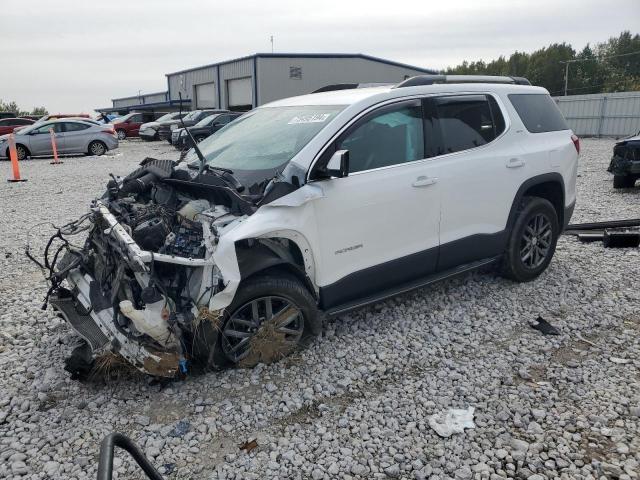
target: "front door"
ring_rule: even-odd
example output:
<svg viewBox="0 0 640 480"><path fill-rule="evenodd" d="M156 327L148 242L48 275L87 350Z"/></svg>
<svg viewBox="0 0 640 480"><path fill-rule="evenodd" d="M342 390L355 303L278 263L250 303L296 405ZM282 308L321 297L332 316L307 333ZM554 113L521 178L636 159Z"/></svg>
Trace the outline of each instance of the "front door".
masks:
<svg viewBox="0 0 640 480"><path fill-rule="evenodd" d="M62 123L47 123L30 132L29 137L29 148L32 155L35 156L52 155L53 151L51 140L50 129L54 130L57 151L62 152L64 149L64 139L62 135Z"/></svg>
<svg viewBox="0 0 640 480"><path fill-rule="evenodd" d="M373 296L408 283L435 271L438 256L440 204L437 165L425 153L423 115L421 101L415 100L401 102L381 107L368 114L346 130L319 160L320 165L334 150L349 150L349 176L318 181L324 192L324 197L314 203L321 255L317 263L317 281L321 288L322 307L326 309Z"/></svg>

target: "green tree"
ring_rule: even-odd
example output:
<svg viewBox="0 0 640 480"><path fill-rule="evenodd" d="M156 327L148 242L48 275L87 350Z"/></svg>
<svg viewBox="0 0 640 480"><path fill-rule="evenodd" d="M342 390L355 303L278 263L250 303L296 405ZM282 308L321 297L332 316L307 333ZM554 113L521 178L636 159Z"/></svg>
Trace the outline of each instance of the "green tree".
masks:
<svg viewBox="0 0 640 480"><path fill-rule="evenodd" d="M568 94L579 94L607 92L639 89L640 81L640 35L624 31L618 36L593 46L588 44L578 53L567 43L555 43L530 53L516 51L507 58L503 56L488 62L482 60L474 61L465 60L459 66L445 68L444 74L477 74L526 76L533 84L545 87L554 95L564 94L565 70L567 60L574 60L569 65Z"/></svg>

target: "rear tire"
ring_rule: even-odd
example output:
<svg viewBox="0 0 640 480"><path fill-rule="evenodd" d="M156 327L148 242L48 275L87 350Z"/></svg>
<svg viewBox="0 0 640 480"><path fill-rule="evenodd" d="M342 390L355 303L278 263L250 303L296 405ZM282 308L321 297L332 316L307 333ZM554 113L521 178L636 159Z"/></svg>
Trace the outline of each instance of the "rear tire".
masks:
<svg viewBox="0 0 640 480"><path fill-rule="evenodd" d="M93 140L89 145L88 149L89 155L100 156L105 154L107 150L107 149L106 145L102 142L97 140Z"/></svg>
<svg viewBox="0 0 640 480"><path fill-rule="evenodd" d="M127 138L126 131L122 129L118 129L116 133L119 141L125 140Z"/></svg>
<svg viewBox="0 0 640 480"><path fill-rule="evenodd" d="M536 278L547 268L554 254L560 230L557 212L553 206L548 200L538 197L523 197L515 223L512 229L503 260L502 271L503 276L518 282L527 282Z"/></svg>
<svg viewBox="0 0 640 480"><path fill-rule="evenodd" d="M613 189L633 188L636 180L635 177L628 175L614 175L613 184Z"/></svg>
<svg viewBox="0 0 640 480"><path fill-rule="evenodd" d="M260 363L271 363L307 346L322 331L322 323L315 300L305 286L293 276L280 274L276 275L259 275L249 279L239 287L232 302L214 326L211 321L200 325L199 332L195 335L193 351L197 361L209 368L221 368L227 366L250 368ZM267 297L273 308L273 313L270 319L265 307Z"/></svg>

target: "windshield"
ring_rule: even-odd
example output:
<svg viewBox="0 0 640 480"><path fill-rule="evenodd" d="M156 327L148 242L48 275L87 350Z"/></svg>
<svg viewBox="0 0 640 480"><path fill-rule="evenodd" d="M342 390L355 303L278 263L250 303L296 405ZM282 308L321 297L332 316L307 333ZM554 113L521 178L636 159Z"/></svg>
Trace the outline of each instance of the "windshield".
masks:
<svg viewBox="0 0 640 480"><path fill-rule="evenodd" d="M287 163L323 128L342 110L345 106L293 106L289 107L270 107L257 109L240 117L200 143L199 147L209 165L236 170L261 170L274 169ZM197 160L195 152L190 151L188 161Z"/></svg>
<svg viewBox="0 0 640 480"><path fill-rule="evenodd" d="M205 127L211 124L215 119L216 118L220 116L220 114L215 114L210 116L206 117L198 122L195 126L196 127Z"/></svg>

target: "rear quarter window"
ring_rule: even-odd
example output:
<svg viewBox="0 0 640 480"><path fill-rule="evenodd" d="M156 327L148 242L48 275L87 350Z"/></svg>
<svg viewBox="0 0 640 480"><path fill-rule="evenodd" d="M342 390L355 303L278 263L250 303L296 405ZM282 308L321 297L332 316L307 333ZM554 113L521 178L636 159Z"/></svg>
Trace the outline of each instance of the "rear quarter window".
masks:
<svg viewBox="0 0 640 480"><path fill-rule="evenodd" d="M508 97L529 133L541 133L546 132L568 130L569 128L562 114L553 100L548 94L510 94Z"/></svg>

